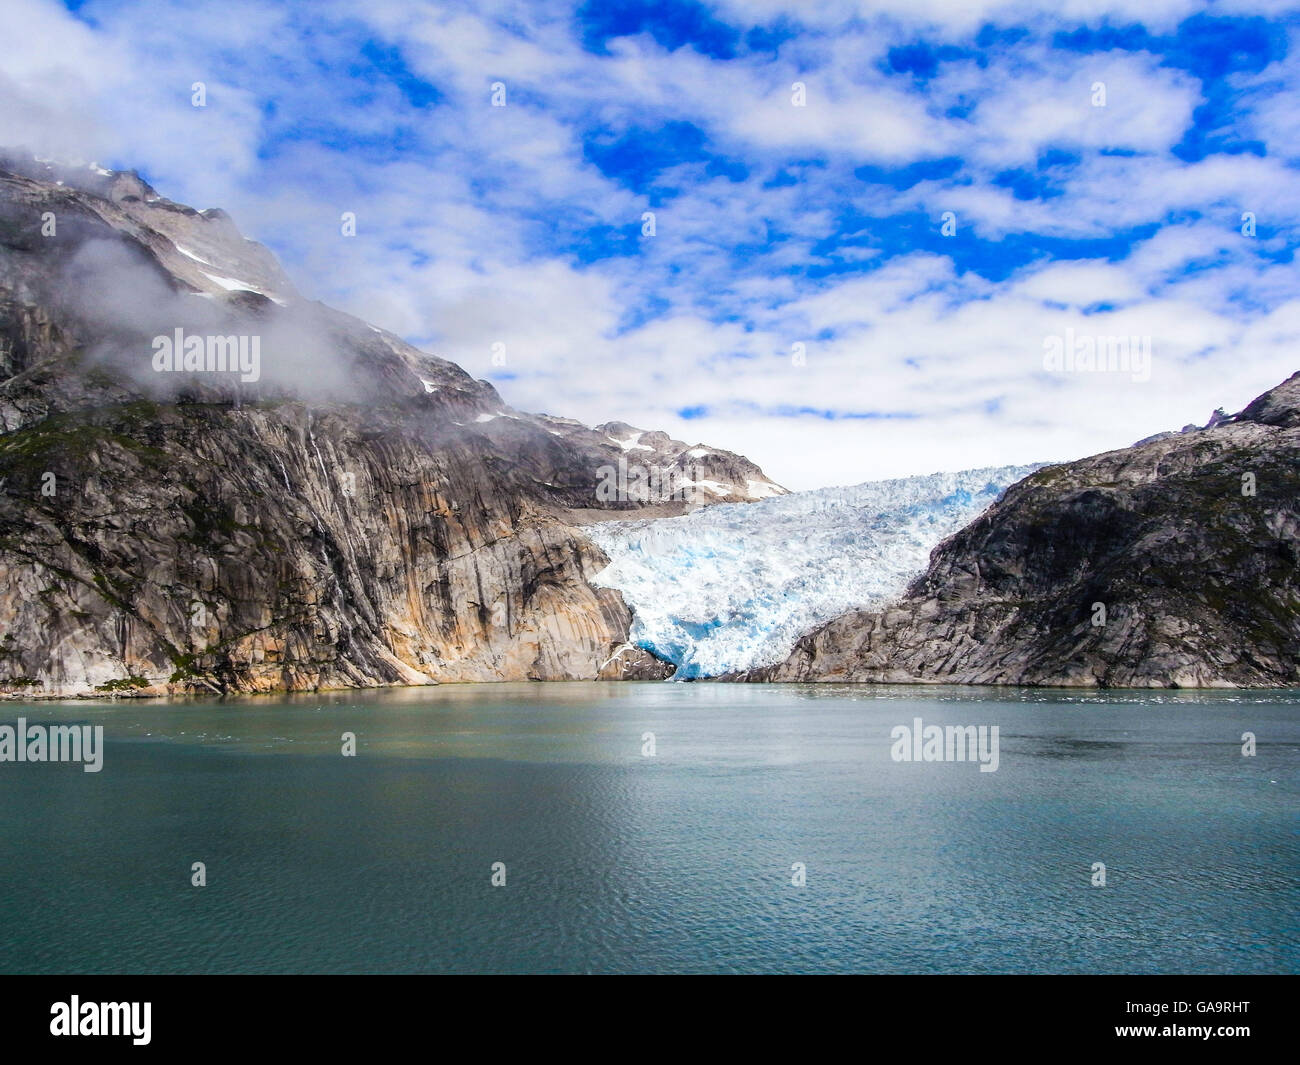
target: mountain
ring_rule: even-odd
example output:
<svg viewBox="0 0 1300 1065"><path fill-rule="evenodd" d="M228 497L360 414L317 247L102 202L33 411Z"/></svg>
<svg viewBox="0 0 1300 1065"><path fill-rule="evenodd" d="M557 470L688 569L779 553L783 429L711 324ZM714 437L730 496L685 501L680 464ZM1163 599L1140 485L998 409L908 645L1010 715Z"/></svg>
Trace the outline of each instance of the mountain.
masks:
<svg viewBox="0 0 1300 1065"><path fill-rule="evenodd" d="M912 578L923 572L931 549L994 502L1002 490L1038 466L1017 466L921 476L789 494L744 505L718 505L677 517L610 522L591 526L585 531L612 561L592 579L597 586L617 589L634 612L631 641L677 666L675 679L694 679L747 670L783 660L803 633L851 609L879 606L901 595Z"/></svg>
<svg viewBox="0 0 1300 1065"><path fill-rule="evenodd" d="M681 514L701 505L784 493L741 455L616 423L591 428L573 420L509 408L492 385L353 317L302 298L267 249L243 238L223 211L199 211L164 199L135 173L56 165L9 155L0 161L0 693L49 695L283 690L457 681L661 677L672 667L628 643L631 615L617 592L590 583L608 560L582 531L589 522L620 516Z"/></svg>
<svg viewBox="0 0 1300 1065"><path fill-rule="evenodd" d="M885 608L848 613L803 636L785 662L746 674L750 680L903 682L1128 687L1285 686L1300 679L1300 376L1296 374L1231 417L1214 416L1204 429L1173 434L1079 461L1043 468L1011 487L994 506L935 550L927 571L900 600Z"/></svg>

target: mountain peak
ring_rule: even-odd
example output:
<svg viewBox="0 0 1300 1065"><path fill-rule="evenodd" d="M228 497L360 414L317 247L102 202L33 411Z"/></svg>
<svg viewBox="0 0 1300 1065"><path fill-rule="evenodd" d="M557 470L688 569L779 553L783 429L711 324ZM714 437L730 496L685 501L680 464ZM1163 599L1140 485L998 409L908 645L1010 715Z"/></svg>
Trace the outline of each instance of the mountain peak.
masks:
<svg viewBox="0 0 1300 1065"><path fill-rule="evenodd" d="M742 455L690 445L619 422L599 426L513 409L490 382L355 317L302 298L269 250L243 237L226 211L196 209L163 198L136 173L19 159L10 152L0 167L0 572L0 613L8 627L0 647L0 691L53 695L270 690L487 680L661 678L672 668L628 641L631 613L618 593L591 583L608 561L582 529L609 517L683 514L703 504L747 501L783 491Z"/></svg>
<svg viewBox="0 0 1300 1065"><path fill-rule="evenodd" d="M1300 370L1281 383L1256 398L1231 420L1255 422L1259 424L1287 428L1300 426Z"/></svg>
<svg viewBox="0 0 1300 1065"><path fill-rule="evenodd" d="M885 610L847 613L803 637L785 663L753 673L755 679L1133 687L1289 686L1300 680L1300 622L1296 610L1300 548L1300 373L1252 401L1241 413L1192 432L1164 434L1138 445L1044 468L1011 486L995 505L935 550L926 573Z"/></svg>

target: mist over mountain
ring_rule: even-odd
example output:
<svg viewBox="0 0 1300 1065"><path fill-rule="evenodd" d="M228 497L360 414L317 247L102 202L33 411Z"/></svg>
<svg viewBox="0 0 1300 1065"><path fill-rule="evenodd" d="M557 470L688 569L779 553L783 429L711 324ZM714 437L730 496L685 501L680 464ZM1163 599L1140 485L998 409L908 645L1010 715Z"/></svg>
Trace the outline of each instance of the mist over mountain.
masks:
<svg viewBox="0 0 1300 1065"><path fill-rule="evenodd" d="M491 384L352 316L303 298L266 249L242 237L225 213L169 202L135 174L9 156L0 167L0 441L0 692L54 695L269 690L518 679L703 678L1103 685L1267 685L1297 680L1297 410L1295 377L1240 412L1068 465L1003 467L789 494L745 456L612 420L599 425L513 409Z"/></svg>
<svg viewBox="0 0 1300 1065"><path fill-rule="evenodd" d="M592 428L568 418L515 411L489 384L385 331L300 296L265 248L244 239L221 210L200 211L166 200L136 175L11 157L0 168L0 613L0 690L29 693L245 691L446 681L661 676L672 668L626 643L631 616L617 593L589 583L607 561L580 529L593 519L621 514L676 514L712 502L753 500L785 492L747 458L616 422Z"/></svg>

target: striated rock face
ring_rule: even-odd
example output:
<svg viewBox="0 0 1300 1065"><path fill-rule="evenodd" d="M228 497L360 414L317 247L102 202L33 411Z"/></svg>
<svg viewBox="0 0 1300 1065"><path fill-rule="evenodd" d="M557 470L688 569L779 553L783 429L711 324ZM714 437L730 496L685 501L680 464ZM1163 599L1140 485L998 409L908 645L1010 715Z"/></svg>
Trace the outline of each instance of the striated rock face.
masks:
<svg viewBox="0 0 1300 1065"><path fill-rule="evenodd" d="M904 682L1129 687L1284 686L1300 682L1300 384L1298 373L1230 418L1216 419L1204 430L1173 435L1072 463L1044 468L1011 487L993 508L934 550L928 571L889 609L844 615L804 637L784 663L745 675L749 680Z"/></svg>
<svg viewBox="0 0 1300 1065"><path fill-rule="evenodd" d="M490 680L660 678L673 668L627 642L631 616L618 593L589 583L608 560L580 531L588 521L645 513L681 513L695 504L782 491L745 459L652 435L644 450L624 446L637 430L527 414L509 409L491 385L356 319L301 299L265 248L244 240L221 211L199 212L164 200L135 175L9 161L0 165L0 693L31 695L248 691ZM216 368L157 370L155 336L258 338L256 373ZM664 498L637 491L598 492L628 458L657 472L653 484L692 482L698 491Z"/></svg>

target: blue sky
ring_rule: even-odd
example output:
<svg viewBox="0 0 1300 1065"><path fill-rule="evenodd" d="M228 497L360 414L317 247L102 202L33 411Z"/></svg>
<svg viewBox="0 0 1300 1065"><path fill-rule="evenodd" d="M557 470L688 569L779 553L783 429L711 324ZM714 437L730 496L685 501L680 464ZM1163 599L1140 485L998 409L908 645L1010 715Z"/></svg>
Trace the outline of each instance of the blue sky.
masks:
<svg viewBox="0 0 1300 1065"><path fill-rule="evenodd" d="M565 3L447 2L190 3L5 0L0 35L26 44L0 57L0 143L141 171L166 196L198 206L225 206L247 235L275 249L304 292L358 314L495 382L509 404L595 422L616 419L747 453L780 482L799 488L981 465L1079 457L1239 406L1298 368L1300 300L1295 253L1300 212L1300 17L1296 4L1102 0L1033 4L992 0L879 0ZM1150 374L1061 372L1044 364L1051 336L1145 337L1151 349ZM195 80L207 86L207 107L190 105ZM345 211L357 215L356 237L339 232Z"/></svg>

